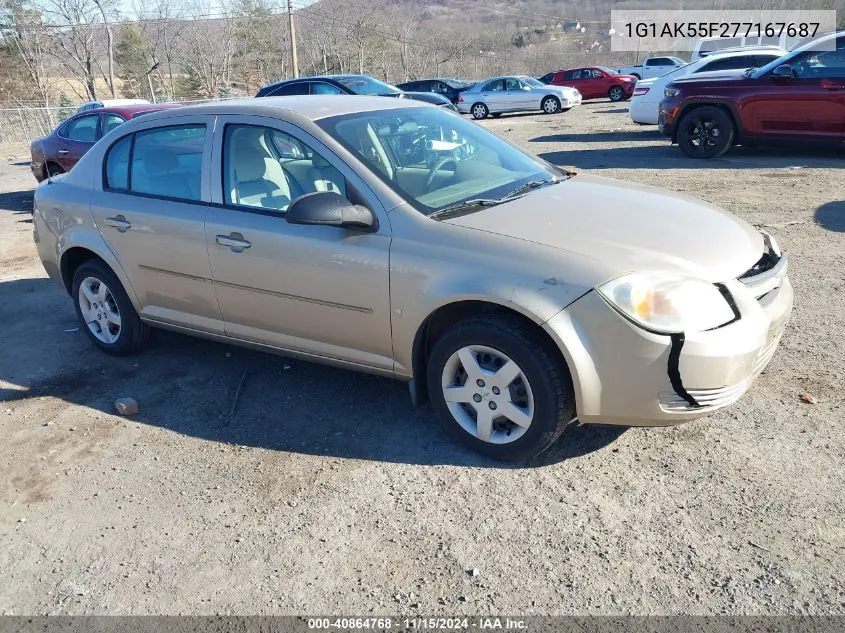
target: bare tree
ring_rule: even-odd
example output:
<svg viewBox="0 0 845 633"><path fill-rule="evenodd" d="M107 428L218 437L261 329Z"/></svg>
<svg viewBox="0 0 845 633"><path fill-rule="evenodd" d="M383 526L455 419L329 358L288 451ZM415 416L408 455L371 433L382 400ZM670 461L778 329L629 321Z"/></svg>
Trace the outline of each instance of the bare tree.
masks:
<svg viewBox="0 0 845 633"><path fill-rule="evenodd" d="M45 50L49 32L44 25L41 13L21 0L1 0L0 5L0 40L10 52L14 52L26 74L26 83L30 90L34 89L37 99L49 108L49 97L47 77L45 70Z"/></svg>
<svg viewBox="0 0 845 633"><path fill-rule="evenodd" d="M224 88L229 84L233 51L233 22L227 19L196 19L185 22L177 49L182 67L187 73L191 86L191 90L202 96L211 97L219 96ZM212 6L198 3L191 8L195 15L208 15L212 13Z"/></svg>
<svg viewBox="0 0 845 633"><path fill-rule="evenodd" d="M102 18L106 33L107 41L107 52L108 72L107 83L109 87L111 95L114 99L116 95L114 77L114 54L113 35L111 25L107 13L106 6L103 0L92 0L99 11ZM114 11L114 7L111 7Z"/></svg>

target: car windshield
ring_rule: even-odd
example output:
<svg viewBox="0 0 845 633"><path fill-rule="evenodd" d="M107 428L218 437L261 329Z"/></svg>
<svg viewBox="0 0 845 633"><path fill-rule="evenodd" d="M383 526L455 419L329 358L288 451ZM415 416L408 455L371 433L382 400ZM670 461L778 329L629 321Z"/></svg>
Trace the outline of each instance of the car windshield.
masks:
<svg viewBox="0 0 845 633"><path fill-rule="evenodd" d="M336 79L356 95L394 95L402 92L395 87L370 77L364 76L356 76L354 77L341 77Z"/></svg>
<svg viewBox="0 0 845 633"><path fill-rule="evenodd" d="M532 87L537 87L544 88L545 84L532 77L522 76L518 78L523 82L527 84Z"/></svg>
<svg viewBox="0 0 845 633"><path fill-rule="evenodd" d="M559 180L563 174L549 165L517 148L478 125L439 108L412 107L346 114L321 120L317 124L351 152L388 186L423 214L429 215L445 208L479 200L494 203L531 183Z"/></svg>
<svg viewBox="0 0 845 633"><path fill-rule="evenodd" d="M601 70L607 74L613 76L615 76L619 74L618 72L612 69L605 67L599 67L600 71Z"/></svg>

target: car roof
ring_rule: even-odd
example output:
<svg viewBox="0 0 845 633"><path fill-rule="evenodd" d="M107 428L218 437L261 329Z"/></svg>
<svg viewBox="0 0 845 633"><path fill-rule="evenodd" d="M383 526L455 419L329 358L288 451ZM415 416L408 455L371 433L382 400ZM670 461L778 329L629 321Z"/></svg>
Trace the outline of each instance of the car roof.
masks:
<svg viewBox="0 0 845 633"><path fill-rule="evenodd" d="M186 106L180 109L180 114L217 115L234 114L260 116L277 116L282 113L292 113L314 121L325 118L341 115L411 107L434 107L424 102L410 99L399 99L392 97L348 95L339 100L335 95L303 95L299 96L288 96L249 98ZM144 122L168 117L168 113L154 112L143 117Z"/></svg>
<svg viewBox="0 0 845 633"><path fill-rule="evenodd" d="M110 114L117 114L129 119L134 115L140 112L149 112L177 108L183 107L183 104L177 103L164 103L160 104L144 103L134 103L123 105L107 106L100 108L75 113L72 118L80 117L89 115Z"/></svg>

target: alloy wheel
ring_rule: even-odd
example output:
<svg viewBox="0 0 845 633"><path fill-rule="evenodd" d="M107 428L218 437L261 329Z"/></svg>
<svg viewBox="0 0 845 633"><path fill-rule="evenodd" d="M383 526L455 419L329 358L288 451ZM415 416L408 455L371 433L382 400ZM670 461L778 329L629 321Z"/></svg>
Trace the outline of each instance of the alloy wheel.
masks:
<svg viewBox="0 0 845 633"><path fill-rule="evenodd" d="M721 143L722 132L718 122L714 119L708 119L697 117L690 122L690 131L688 140L688 144L695 152L707 152Z"/></svg>
<svg viewBox="0 0 845 633"><path fill-rule="evenodd" d="M121 332L121 315L116 301L111 291L105 283L94 277L86 277L82 282L79 288L78 301L83 319L91 332L97 339L107 344L111 344L117 341Z"/></svg>
<svg viewBox="0 0 845 633"><path fill-rule="evenodd" d="M500 351L482 345L469 345L456 350L446 362L442 371L441 386L446 405L457 423L469 434L485 442L496 444L506 444L521 438L531 425L534 417L534 397L528 380L518 364Z"/></svg>

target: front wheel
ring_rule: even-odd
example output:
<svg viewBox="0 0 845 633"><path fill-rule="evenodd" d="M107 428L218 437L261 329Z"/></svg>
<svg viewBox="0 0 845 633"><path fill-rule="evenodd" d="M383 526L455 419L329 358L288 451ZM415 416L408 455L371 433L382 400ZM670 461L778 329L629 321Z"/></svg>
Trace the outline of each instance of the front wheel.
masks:
<svg viewBox="0 0 845 633"><path fill-rule="evenodd" d="M694 109L683 116L678 124L677 135L677 142L684 153L692 158L709 159L718 157L724 154L732 145L735 133L734 125L729 115L723 110L716 107L707 106Z"/></svg>
<svg viewBox="0 0 845 633"><path fill-rule="evenodd" d="M477 452L500 460L515 461L530 459L545 451L558 439L575 415L575 402L569 373L549 347L550 343L515 319L498 316L484 316L463 321L446 332L436 343L430 354L427 375L432 405L439 422L451 435Z"/></svg>
<svg viewBox="0 0 845 633"><path fill-rule="evenodd" d="M619 86L612 86L610 89L608 94L609 98L612 102L617 102L625 100L625 93L623 89Z"/></svg>
<svg viewBox="0 0 845 633"><path fill-rule="evenodd" d="M484 119L489 115L489 110L484 103L477 103L472 106L471 111L473 118L479 120Z"/></svg>
<svg viewBox="0 0 845 633"><path fill-rule="evenodd" d="M130 354L142 348L148 340L149 328L140 319L122 285L111 269L104 263L98 260L91 260L82 264L76 271L73 281L73 294L77 315L82 322L86 333L97 348L107 353L114 355L125 355Z"/></svg>
<svg viewBox="0 0 845 633"><path fill-rule="evenodd" d="M561 106L560 102L556 97L552 96L547 96L542 100L541 105L541 109L547 114L554 114L560 111Z"/></svg>

